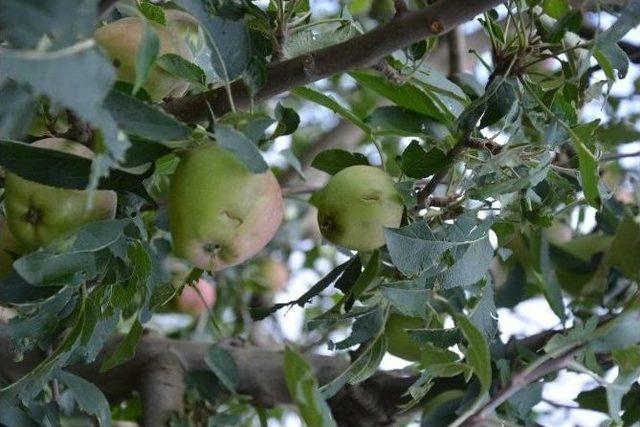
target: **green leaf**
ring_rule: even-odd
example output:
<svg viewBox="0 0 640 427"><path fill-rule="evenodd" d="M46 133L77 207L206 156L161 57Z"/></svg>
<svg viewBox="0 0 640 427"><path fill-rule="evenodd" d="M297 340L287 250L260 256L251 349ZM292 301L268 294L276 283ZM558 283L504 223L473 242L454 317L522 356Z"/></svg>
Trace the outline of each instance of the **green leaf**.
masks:
<svg viewBox="0 0 640 427"><path fill-rule="evenodd" d="M419 179L427 177L451 165L452 161L443 151L437 148L433 148L427 152L421 147L418 141L414 140L407 147L402 154L401 159L401 168L404 174L412 178Z"/></svg>
<svg viewBox="0 0 640 427"><path fill-rule="evenodd" d="M59 151L47 149L13 141L0 140L0 165L24 179L56 187L81 190L89 187L92 162L88 159ZM99 180L98 189L107 189L133 192L150 201L150 198L142 184L142 180L146 177L132 174L117 170L113 170L108 177ZM65 170L65 174L60 174L59 170Z"/></svg>
<svg viewBox="0 0 640 427"><path fill-rule="evenodd" d="M353 385L364 381L376 372L386 352L387 346L387 341L385 335L381 334L377 339L372 342L366 348L359 356L346 370L333 380L321 388L322 393L327 399L335 395L342 387L348 383Z"/></svg>
<svg viewBox="0 0 640 427"><path fill-rule="evenodd" d="M600 326L596 329L591 337L592 341L590 346L597 352L605 352L620 348L624 348L634 344L640 343L640 328L637 327L640 323L640 300L635 299L619 314L611 320Z"/></svg>
<svg viewBox="0 0 640 427"><path fill-rule="evenodd" d="M379 335L384 326L384 311L378 307L376 310L367 311L364 315L356 317L351 329L351 334L343 340L335 343L334 348L338 350L342 350L367 341Z"/></svg>
<svg viewBox="0 0 640 427"><path fill-rule="evenodd" d="M618 69L618 78L622 79L627 75L629 60L627 54L618 46L617 42L621 39L632 29L640 23L640 3L634 1L630 1L620 10L618 20L605 31L598 36L595 47L594 56L602 67L606 74L610 79L614 79L613 69Z"/></svg>
<svg viewBox="0 0 640 427"><path fill-rule="evenodd" d="M349 74L359 83L363 86L372 90L394 102L397 105L446 123L449 119L448 115L442 112L440 106L436 104L432 98L423 90L411 83L406 83L399 85L395 85L388 80L385 76L359 71L354 71Z"/></svg>
<svg viewBox="0 0 640 427"><path fill-rule="evenodd" d="M99 221L88 224L78 230L78 232L65 242L56 243L42 250L33 252L18 259L14 264L14 268L25 280L34 285L52 284L58 286L60 280L66 280L70 277L74 277L74 283L79 284L85 279L82 274L92 278L96 271L95 253L106 248L120 239L123 235L124 228L130 223L129 219L123 220L111 220Z"/></svg>
<svg viewBox="0 0 640 427"><path fill-rule="evenodd" d="M139 89L143 87L147 81L150 72L158 56L160 49L160 41L152 25L146 20L144 20L143 31L142 37L138 49L135 64L135 80L133 90L133 94L137 93Z"/></svg>
<svg viewBox="0 0 640 427"><path fill-rule="evenodd" d="M160 56L156 62L158 66L167 72L178 78L201 85L206 85L206 76L204 71L197 65L176 54L168 53Z"/></svg>
<svg viewBox="0 0 640 427"><path fill-rule="evenodd" d="M229 351L217 345L210 346L210 348L205 358L205 361L207 365L229 392L234 393L238 382L239 374L235 361Z"/></svg>
<svg viewBox="0 0 640 427"><path fill-rule="evenodd" d="M426 289L424 283L409 281L402 281L400 282L386 283L380 287L381 294L391 303L391 305L404 315L410 317L424 317L428 301L432 294L432 290Z"/></svg>
<svg viewBox="0 0 640 427"><path fill-rule="evenodd" d="M358 165L369 165L367 157L359 153L354 153L339 149L331 149L320 152L314 159L311 164L312 167L327 173L333 175L348 167Z"/></svg>
<svg viewBox="0 0 640 427"><path fill-rule="evenodd" d="M270 139L274 139L280 136L292 134L298 127L300 123L300 119L297 113L291 108L287 108L278 103L275 110L275 116L278 121L278 125Z"/></svg>
<svg viewBox="0 0 640 427"><path fill-rule="evenodd" d="M187 138L191 134L192 130L183 123L177 120L163 111L135 97L116 90L112 90L107 97L104 105L119 126L128 133L144 138L150 139L156 141L169 141Z"/></svg>
<svg viewBox="0 0 640 427"><path fill-rule="evenodd" d="M319 390L317 381L309 364L301 355L287 346L284 357L285 377L287 388L295 403L305 424L311 427L333 427L337 425L333 418L329 407Z"/></svg>
<svg viewBox="0 0 640 427"><path fill-rule="evenodd" d="M343 106L330 96L324 94L310 87L298 87L291 92L296 95L325 107L333 111L362 129L367 134L371 133L371 130L368 125L363 122L358 116L347 108Z"/></svg>
<svg viewBox="0 0 640 427"><path fill-rule="evenodd" d="M543 276L539 280L543 293L554 313L563 321L566 319L566 315L560 285L556 277L555 267L552 265L549 254L549 243L544 233L541 233L540 252L540 268Z"/></svg>
<svg viewBox="0 0 640 427"><path fill-rule="evenodd" d="M637 280L640 278L640 257L630 256L630 254L635 254L640 253L640 226L632 216L624 216L619 224L613 241L608 251L610 262L621 270L627 277Z"/></svg>
<svg viewBox="0 0 640 427"><path fill-rule="evenodd" d="M345 303L345 310L349 311L352 307L354 303L368 287L378 275L380 264L380 250L374 250L369 260L361 274L359 275L352 288L350 289L348 297Z"/></svg>
<svg viewBox="0 0 640 427"><path fill-rule="evenodd" d="M427 116L405 108L393 106L385 106L379 107L368 116L365 121L377 135L387 135L416 136L423 135L437 142L441 141L451 135L447 127Z"/></svg>
<svg viewBox="0 0 640 427"><path fill-rule="evenodd" d="M92 383L76 375L61 370L57 373L56 377L70 389L76 401L83 411L96 416L99 426L109 426L111 423L110 407L106 398L100 389Z"/></svg>
<svg viewBox="0 0 640 427"><path fill-rule="evenodd" d="M106 372L132 358L135 354L137 344L143 332L143 327L137 318L131 327L130 331L125 338L121 340L119 344L108 358L104 359L100 367L100 372Z"/></svg>
<svg viewBox="0 0 640 427"><path fill-rule="evenodd" d="M558 19L570 11L570 7L568 1L569 0L544 0L542 6L546 14L556 19Z"/></svg>
<svg viewBox="0 0 640 427"><path fill-rule="evenodd" d="M219 126L215 128L216 142L223 148L234 154L241 162L245 164L250 171L254 173L263 173L268 170L268 166L257 147L254 143L245 136L232 128L225 126Z"/></svg>
<svg viewBox="0 0 640 427"><path fill-rule="evenodd" d="M163 8L150 2L151 1L144 0L138 7L141 13L148 19L162 25L165 25L166 20Z"/></svg>
<svg viewBox="0 0 640 427"><path fill-rule="evenodd" d="M249 32L245 23L242 19L236 21L212 15L207 11L205 4L198 0L177 0L176 3L180 5L199 21L205 34L207 43L212 49L211 61L216 74L227 84L242 75L249 63L251 56L251 48Z"/></svg>
<svg viewBox="0 0 640 427"><path fill-rule="evenodd" d="M492 381L492 374L491 361L488 344L484 336L473 324L468 318L461 314L455 314L454 319L456 324L468 342L468 346L465 352L467 363L471 366L481 385L481 394L488 392Z"/></svg>
<svg viewBox="0 0 640 427"><path fill-rule="evenodd" d="M601 200L598 184L600 179L598 169L598 161L594 154L589 149L586 142L593 138L593 133L597 127L599 121L595 121L590 123L580 125L572 128L571 134L573 145L578 155L580 176L585 198L589 204L597 209L601 206Z"/></svg>

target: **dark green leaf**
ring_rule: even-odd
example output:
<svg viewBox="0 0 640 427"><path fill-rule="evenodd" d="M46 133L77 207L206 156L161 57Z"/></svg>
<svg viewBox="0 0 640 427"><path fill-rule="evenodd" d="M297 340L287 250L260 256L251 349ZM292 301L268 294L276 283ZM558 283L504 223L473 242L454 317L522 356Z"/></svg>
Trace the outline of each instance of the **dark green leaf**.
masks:
<svg viewBox="0 0 640 427"><path fill-rule="evenodd" d="M587 124L583 124L572 128L571 134L573 145L578 155L581 182L586 200L589 204L597 209L601 204L601 199L598 185L599 181L598 164L598 160L588 147L586 142L593 138L593 133L597 126L599 121L595 121Z"/></svg>
<svg viewBox="0 0 640 427"><path fill-rule="evenodd" d="M280 136L292 134L299 127L300 119L298 115L293 109L282 106L279 102L275 110L275 116L278 121L278 125L276 129L271 137L272 139L276 138Z"/></svg>
<svg viewBox="0 0 640 427"><path fill-rule="evenodd" d="M203 70L197 65L176 54L168 53L159 57L156 62L159 67L171 74L181 79L201 85L205 85L206 81L206 76Z"/></svg>
<svg viewBox="0 0 640 427"><path fill-rule="evenodd" d="M389 135L412 136L424 135L433 140L438 142L447 138L450 134L448 130L445 126L429 117L405 108L393 106L379 107L368 116L365 121L377 135Z"/></svg>
<svg viewBox="0 0 640 427"><path fill-rule="evenodd" d="M80 377L65 371L58 371L57 378L69 388L78 404L85 412L96 416L100 426L109 426L111 419L110 411L108 401L100 389L92 383Z"/></svg>
<svg viewBox="0 0 640 427"><path fill-rule="evenodd" d="M370 165L365 155L358 153L353 153L339 149L331 149L323 151L317 155L312 162L311 166L317 169L325 172L331 175L333 175L345 168L356 165Z"/></svg>
<svg viewBox="0 0 640 427"><path fill-rule="evenodd" d="M213 345L210 349L205 358L206 364L230 393L235 393L235 389L237 385L239 375L235 361L229 351L217 345Z"/></svg>
<svg viewBox="0 0 640 427"><path fill-rule="evenodd" d="M139 4L139 9L142 14L148 19L165 26L166 20L164 11L161 7L154 4L146 0Z"/></svg>
<svg viewBox="0 0 640 427"><path fill-rule="evenodd" d="M418 141L413 140L402 154L401 161L401 168L404 174L412 178L419 179L427 177L434 174L444 168L448 167L452 162L450 158L440 149L434 148L427 152L421 147Z"/></svg>
<svg viewBox="0 0 640 427"><path fill-rule="evenodd" d="M123 338L110 356L103 361L100 367L100 372L104 372L109 370L116 366L117 366L132 358L135 354L135 350L138 342L143 332L143 325L136 319L131 327L130 331L124 339Z"/></svg>

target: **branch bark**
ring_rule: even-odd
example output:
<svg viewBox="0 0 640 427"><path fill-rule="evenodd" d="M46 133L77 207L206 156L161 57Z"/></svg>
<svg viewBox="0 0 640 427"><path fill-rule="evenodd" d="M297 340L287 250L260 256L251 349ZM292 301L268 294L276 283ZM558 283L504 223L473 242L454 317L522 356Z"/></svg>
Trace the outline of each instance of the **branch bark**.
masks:
<svg viewBox="0 0 640 427"><path fill-rule="evenodd" d="M254 97L254 102L259 102L296 87L305 85L344 71L376 64L390 53L430 36L442 34L471 19L478 14L502 3L501 0L451 0L439 2L423 9L403 14L363 35L353 38L341 43L288 60L270 64L267 69L267 83ZM208 119L210 108L217 117L231 110L224 88L219 88L199 94L170 100L163 104L163 109L189 124ZM242 83L238 81L230 86L236 107L241 109L249 107L251 99Z"/></svg>

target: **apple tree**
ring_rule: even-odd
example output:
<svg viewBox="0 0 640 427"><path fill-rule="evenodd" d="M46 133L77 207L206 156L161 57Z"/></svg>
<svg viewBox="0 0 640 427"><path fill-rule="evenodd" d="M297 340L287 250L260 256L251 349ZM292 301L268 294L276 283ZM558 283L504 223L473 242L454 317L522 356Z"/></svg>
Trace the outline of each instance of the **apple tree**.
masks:
<svg viewBox="0 0 640 427"><path fill-rule="evenodd" d="M412 425L433 426L542 425L558 416L572 421L575 408L593 411L592 423L627 426L640 424L640 303L639 120L640 6L639 0L255 0L0 0L0 425L10 427L92 425L192 426L259 425L360 426ZM565 405L549 397L569 373L583 379Z"/></svg>

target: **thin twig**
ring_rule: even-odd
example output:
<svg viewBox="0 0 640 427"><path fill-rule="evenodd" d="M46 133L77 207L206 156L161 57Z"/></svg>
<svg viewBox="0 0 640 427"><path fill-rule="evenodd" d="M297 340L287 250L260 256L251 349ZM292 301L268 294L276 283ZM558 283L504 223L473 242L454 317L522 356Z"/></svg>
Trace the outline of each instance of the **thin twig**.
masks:
<svg viewBox="0 0 640 427"><path fill-rule="evenodd" d="M502 404L523 388L532 383L549 374L564 368L572 361L575 354L583 348L583 344L579 343L566 349L555 357L549 357L541 363L534 363L524 370L512 377L509 385L498 392L485 404L471 415L463 425L468 427L484 425L484 421Z"/></svg>
<svg viewBox="0 0 640 427"><path fill-rule="evenodd" d="M635 151L637 152L627 153L615 153L602 155L600 159L601 162L606 162L618 160L624 158L640 157L640 151Z"/></svg>

